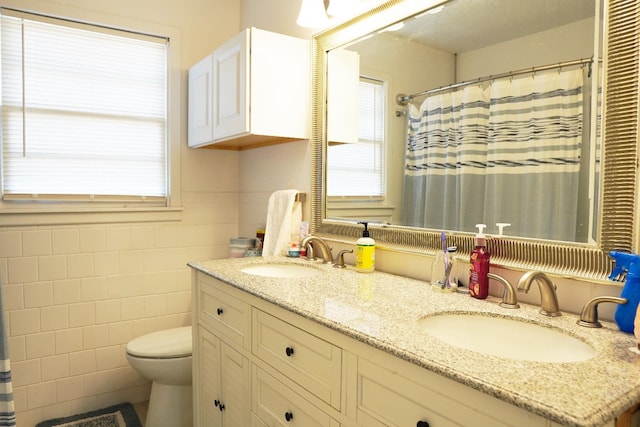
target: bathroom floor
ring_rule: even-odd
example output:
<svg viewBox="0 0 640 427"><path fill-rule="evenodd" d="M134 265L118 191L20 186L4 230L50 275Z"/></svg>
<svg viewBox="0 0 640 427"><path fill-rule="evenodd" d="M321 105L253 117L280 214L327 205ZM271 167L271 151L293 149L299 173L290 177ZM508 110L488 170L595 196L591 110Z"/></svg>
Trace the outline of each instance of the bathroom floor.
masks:
<svg viewBox="0 0 640 427"><path fill-rule="evenodd" d="M137 415L140 420L142 425L144 426L145 424L148 405L148 401L144 401L146 402L140 402L133 404L135 410Z"/></svg>

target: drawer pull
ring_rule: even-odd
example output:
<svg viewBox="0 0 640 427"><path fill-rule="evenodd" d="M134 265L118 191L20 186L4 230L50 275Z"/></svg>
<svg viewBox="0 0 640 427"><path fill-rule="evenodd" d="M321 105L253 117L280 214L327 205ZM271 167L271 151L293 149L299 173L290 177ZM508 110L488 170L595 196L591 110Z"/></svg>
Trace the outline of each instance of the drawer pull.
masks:
<svg viewBox="0 0 640 427"><path fill-rule="evenodd" d="M287 422L289 422L293 419L293 415L292 412L287 411L284 415Z"/></svg>
<svg viewBox="0 0 640 427"><path fill-rule="evenodd" d="M219 408L220 411L223 411L225 408L224 404L223 404L218 400L217 399L214 401L214 405Z"/></svg>
<svg viewBox="0 0 640 427"><path fill-rule="evenodd" d="M293 347L286 347L285 352L288 357L290 357L294 354L294 350Z"/></svg>
<svg viewBox="0 0 640 427"><path fill-rule="evenodd" d="M217 307L217 313L218 315L222 315L223 314L223 310L220 306L218 309Z"/></svg>
<svg viewBox="0 0 640 427"><path fill-rule="evenodd" d="M425 421L420 420L419 422L418 420L416 427L429 427L429 423Z"/></svg>

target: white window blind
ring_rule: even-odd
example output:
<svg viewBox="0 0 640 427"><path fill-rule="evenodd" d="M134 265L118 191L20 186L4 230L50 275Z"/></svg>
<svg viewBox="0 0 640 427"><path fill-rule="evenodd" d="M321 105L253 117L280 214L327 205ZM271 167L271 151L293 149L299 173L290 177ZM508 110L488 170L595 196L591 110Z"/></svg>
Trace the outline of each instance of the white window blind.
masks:
<svg viewBox="0 0 640 427"><path fill-rule="evenodd" d="M166 200L168 191L166 122L167 101L167 39L147 36L11 11L2 10L1 29L2 137L2 191L4 199L137 200Z"/></svg>
<svg viewBox="0 0 640 427"><path fill-rule="evenodd" d="M365 78L361 78L359 92L359 142L352 144L345 144L329 146L327 154L327 196L356 197L381 197L385 196L384 131L384 85L382 81Z"/></svg>

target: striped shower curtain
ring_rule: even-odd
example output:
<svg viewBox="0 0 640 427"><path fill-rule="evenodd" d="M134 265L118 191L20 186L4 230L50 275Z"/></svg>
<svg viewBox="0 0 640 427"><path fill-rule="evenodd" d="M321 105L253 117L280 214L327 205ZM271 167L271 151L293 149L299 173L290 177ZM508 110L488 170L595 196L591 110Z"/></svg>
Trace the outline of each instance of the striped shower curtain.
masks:
<svg viewBox="0 0 640 427"><path fill-rule="evenodd" d="M6 329L4 322L4 313L2 301L2 290L0 285L0 374L0 426L16 426L16 421L12 387L8 347Z"/></svg>
<svg viewBox="0 0 640 427"><path fill-rule="evenodd" d="M409 114L409 130L405 171L404 217L406 225L438 229L473 231L476 223L484 223L491 227L498 222L512 223L507 234L554 240L575 241L580 159L582 138L583 70L570 70L512 79L495 80L485 88L472 84L457 92L441 93L427 97L419 108L411 107Z"/></svg>

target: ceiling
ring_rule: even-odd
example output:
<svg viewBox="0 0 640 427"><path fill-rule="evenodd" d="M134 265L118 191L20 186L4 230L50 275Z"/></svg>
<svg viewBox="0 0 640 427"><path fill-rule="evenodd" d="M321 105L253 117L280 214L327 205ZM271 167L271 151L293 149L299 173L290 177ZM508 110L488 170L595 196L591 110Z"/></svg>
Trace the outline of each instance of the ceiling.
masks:
<svg viewBox="0 0 640 427"><path fill-rule="evenodd" d="M542 31L594 16L595 0L451 0L445 4L439 13L423 14L405 21L404 29L394 32L395 36L409 39L445 51L456 53L472 50Z"/></svg>

